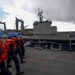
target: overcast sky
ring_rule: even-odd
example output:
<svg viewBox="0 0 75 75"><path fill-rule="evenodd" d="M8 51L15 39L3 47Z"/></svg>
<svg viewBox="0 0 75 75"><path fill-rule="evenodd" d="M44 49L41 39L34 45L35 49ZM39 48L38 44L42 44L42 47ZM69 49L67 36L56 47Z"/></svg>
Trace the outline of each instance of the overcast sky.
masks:
<svg viewBox="0 0 75 75"><path fill-rule="evenodd" d="M33 22L37 20L38 16L37 18L38 7L39 8L44 11L43 13L44 19L48 19L52 20L53 23L52 26L57 26L59 32L60 31L75 31L75 0L0 0L0 21L5 21L8 29L11 28L11 29L15 28L15 17L17 17L24 20L25 26L28 25L29 25L28 28L33 28ZM0 25L0 29L2 27L1 23Z"/></svg>

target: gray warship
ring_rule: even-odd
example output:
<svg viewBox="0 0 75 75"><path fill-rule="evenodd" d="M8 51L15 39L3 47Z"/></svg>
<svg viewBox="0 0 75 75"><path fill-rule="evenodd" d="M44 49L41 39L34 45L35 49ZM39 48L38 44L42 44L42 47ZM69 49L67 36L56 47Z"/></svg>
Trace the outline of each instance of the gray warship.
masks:
<svg viewBox="0 0 75 75"><path fill-rule="evenodd" d="M57 31L57 27L56 26L52 26L52 22L53 21L49 20L44 21L43 18L43 11L42 10L38 10L38 13L39 21L35 21L33 24L33 29L28 29L24 28L27 26L24 26L24 21L22 19L18 19L16 16L15 25L16 29L10 30L12 29L6 29L6 25L5 22L0 22L0 24L3 24L4 26L4 30L2 30L6 38L8 33L8 32L12 32L10 33L17 32L18 34L22 34L24 39L27 41L31 41L33 47L34 46L37 44L39 44L39 41L42 45L42 43L46 45L44 46L47 46L49 48L53 48L54 44L53 46L54 43L56 48L57 46L56 45L58 45L58 47L61 47L63 45L64 46L68 46L68 48L66 49L71 50L73 49L74 51L75 47L74 49L75 41L75 31L63 32L59 32ZM19 31L19 21L21 24L21 28Z"/></svg>

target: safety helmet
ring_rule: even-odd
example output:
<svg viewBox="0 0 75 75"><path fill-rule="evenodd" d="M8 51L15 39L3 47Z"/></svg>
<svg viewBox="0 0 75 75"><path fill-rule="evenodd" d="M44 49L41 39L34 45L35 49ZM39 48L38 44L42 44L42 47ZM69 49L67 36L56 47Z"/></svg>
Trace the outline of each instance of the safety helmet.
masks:
<svg viewBox="0 0 75 75"><path fill-rule="evenodd" d="M13 34L13 36L18 37L18 35L15 31Z"/></svg>
<svg viewBox="0 0 75 75"><path fill-rule="evenodd" d="M8 33L8 37L11 38L13 37L13 34L12 33Z"/></svg>
<svg viewBox="0 0 75 75"><path fill-rule="evenodd" d="M23 38L23 36L21 35L19 35L19 38Z"/></svg>
<svg viewBox="0 0 75 75"><path fill-rule="evenodd" d="M2 31L0 31L0 38L3 38L4 36Z"/></svg>

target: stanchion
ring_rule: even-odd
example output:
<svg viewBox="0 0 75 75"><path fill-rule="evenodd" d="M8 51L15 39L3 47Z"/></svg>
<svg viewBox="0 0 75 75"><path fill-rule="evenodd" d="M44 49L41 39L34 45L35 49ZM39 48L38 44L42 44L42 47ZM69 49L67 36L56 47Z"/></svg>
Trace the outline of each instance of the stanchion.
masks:
<svg viewBox="0 0 75 75"><path fill-rule="evenodd" d="M69 43L70 47L70 52L71 50L71 38Z"/></svg>
<svg viewBox="0 0 75 75"><path fill-rule="evenodd" d="M53 44L51 44L51 48L49 49L53 49Z"/></svg>
<svg viewBox="0 0 75 75"><path fill-rule="evenodd" d="M62 47L60 43L59 50L62 50Z"/></svg>

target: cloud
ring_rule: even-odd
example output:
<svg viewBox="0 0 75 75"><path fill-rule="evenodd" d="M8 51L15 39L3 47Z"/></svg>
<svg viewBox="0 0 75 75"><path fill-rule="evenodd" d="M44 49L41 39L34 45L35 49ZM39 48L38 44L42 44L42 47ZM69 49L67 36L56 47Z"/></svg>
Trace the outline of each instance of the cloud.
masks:
<svg viewBox="0 0 75 75"><path fill-rule="evenodd" d="M6 21L7 28L9 29L11 26L11 29L16 28L14 27L15 25L15 17L17 17L23 20L24 20L26 26L26 23L28 25L29 23L29 28L30 26L32 29L32 25L31 25L34 20L35 22L36 18L35 14L26 10L22 9L22 8L25 2L26 3L27 3L27 0L26 2L24 0L20 1L22 0L17 1L19 0L13 0L13 2L11 2L8 0L4 2L7 4L3 5L2 4L3 11L9 14L5 16L7 17L6 18L2 20L5 21ZM12 3L12 4L11 5L11 3Z"/></svg>
<svg viewBox="0 0 75 75"><path fill-rule="evenodd" d="M61 22L53 21L52 27L53 26L57 26L57 30L62 32L63 31L75 31L75 25L73 23L65 22Z"/></svg>
<svg viewBox="0 0 75 75"><path fill-rule="evenodd" d="M23 7L23 9L27 10L26 9L30 11L30 12L34 12L36 15L37 11L38 7L39 8L43 10L45 12L43 14L45 19L51 19L53 21L57 21L66 22L70 22L74 23L75 21L75 6L74 8L75 4L75 0L27 0L29 3L28 2L26 6L25 4ZM31 8L27 8L29 7L27 5L30 5Z"/></svg>
<svg viewBox="0 0 75 75"><path fill-rule="evenodd" d="M75 0L43 0L39 1L41 0L34 1L36 0L31 0L35 3L37 3L37 5L34 9L38 9L36 7L38 7L44 10L45 19L46 18L47 18L57 21L64 21L66 22L73 21L74 23L75 19L75 6L74 8L75 4Z"/></svg>
<svg viewBox="0 0 75 75"><path fill-rule="evenodd" d="M62 29L60 30L64 29L59 26L62 24L64 27L65 26L69 25L68 26L72 25L73 28L71 30L74 28L74 24L72 24L70 23L75 23L75 6L74 8L75 4L75 0L0 0L0 6L5 13L4 16L5 14L5 19L2 20L5 21L6 21L7 27L8 28L10 28L10 24L12 29L13 28L14 28L15 21L15 17L17 17L23 19L25 23L25 25L28 24L30 25L28 26L32 28L32 25L31 25L36 19L37 21L36 17L37 19L37 14L38 8L42 9L44 11L43 16L44 14L44 19L51 19L53 21L57 21L58 23L59 24L59 22L61 23L60 25L59 25L57 26L61 29L58 30ZM55 25L54 23L56 22L52 23ZM62 22L63 22L65 23L63 24Z"/></svg>

